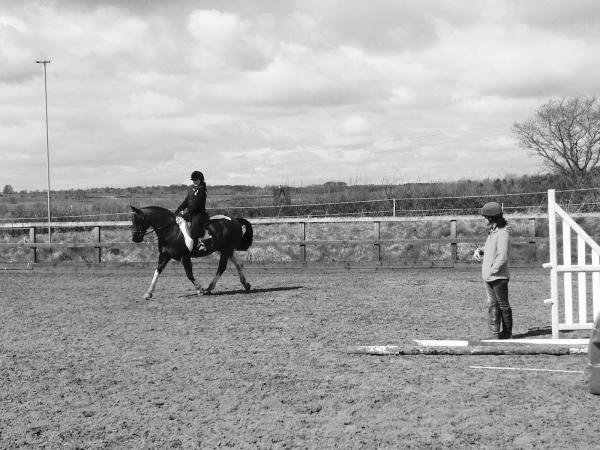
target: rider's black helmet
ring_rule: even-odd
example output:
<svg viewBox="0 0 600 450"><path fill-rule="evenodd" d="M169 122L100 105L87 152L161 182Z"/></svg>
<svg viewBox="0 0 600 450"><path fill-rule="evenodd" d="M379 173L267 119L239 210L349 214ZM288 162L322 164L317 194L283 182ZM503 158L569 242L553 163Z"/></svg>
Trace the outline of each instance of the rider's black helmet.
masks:
<svg viewBox="0 0 600 450"><path fill-rule="evenodd" d="M204 175L199 171L193 171L191 175L191 179L192 181L197 180L204 181Z"/></svg>

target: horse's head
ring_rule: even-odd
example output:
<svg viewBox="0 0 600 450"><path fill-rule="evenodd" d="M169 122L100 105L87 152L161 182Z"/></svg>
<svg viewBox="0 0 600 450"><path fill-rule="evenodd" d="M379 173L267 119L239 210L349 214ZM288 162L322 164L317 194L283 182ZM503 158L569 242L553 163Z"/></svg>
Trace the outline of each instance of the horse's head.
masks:
<svg viewBox="0 0 600 450"><path fill-rule="evenodd" d="M146 217L143 212L143 211L133 206L130 206L133 212L132 223L132 238L133 242L138 243L142 242L147 230L150 226L150 221Z"/></svg>

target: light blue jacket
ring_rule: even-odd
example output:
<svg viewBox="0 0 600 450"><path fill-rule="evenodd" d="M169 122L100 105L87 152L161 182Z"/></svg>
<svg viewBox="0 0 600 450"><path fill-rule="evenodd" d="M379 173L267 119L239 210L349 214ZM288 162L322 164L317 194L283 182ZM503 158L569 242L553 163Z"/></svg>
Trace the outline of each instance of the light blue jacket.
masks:
<svg viewBox="0 0 600 450"><path fill-rule="evenodd" d="M484 280L488 282L500 279L509 279L509 260L510 238L510 228L508 225L502 228L495 227L490 230L484 246L484 250L482 266L482 276Z"/></svg>

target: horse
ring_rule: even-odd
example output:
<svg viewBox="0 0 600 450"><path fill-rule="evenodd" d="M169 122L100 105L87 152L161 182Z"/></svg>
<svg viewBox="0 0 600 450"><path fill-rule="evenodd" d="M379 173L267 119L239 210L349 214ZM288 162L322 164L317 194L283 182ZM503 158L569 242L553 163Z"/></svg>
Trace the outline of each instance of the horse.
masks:
<svg viewBox="0 0 600 450"><path fill-rule="evenodd" d="M234 255L234 250L245 251L252 245L253 237L253 228L249 221L243 218L231 219L225 216L219 216L211 217L210 221L206 227L206 231L210 237L202 240L207 248L201 251L195 248L191 251L187 247L184 236L176 220L175 214L168 209L156 206L150 206L139 208L131 206L133 212L132 223L132 240L136 243L141 243L146 235L152 232L147 229L152 228L157 235L159 256L158 263L153 278L147 291L143 296L145 300L152 298L158 278L171 258L182 262L187 277L195 287L198 295L210 294L226 268L229 259L234 264L238 272L240 280L246 291L250 290L251 285L247 282L242 269L242 265ZM191 258L206 256L215 252L220 252L220 259L216 275L205 290L193 275Z"/></svg>

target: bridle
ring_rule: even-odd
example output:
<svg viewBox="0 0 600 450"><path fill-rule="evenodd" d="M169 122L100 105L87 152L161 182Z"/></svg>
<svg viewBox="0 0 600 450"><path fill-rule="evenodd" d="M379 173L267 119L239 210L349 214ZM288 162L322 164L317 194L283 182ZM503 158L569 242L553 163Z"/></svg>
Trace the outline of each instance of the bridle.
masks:
<svg viewBox="0 0 600 450"><path fill-rule="evenodd" d="M132 236L135 237L142 239L145 236L152 233L153 231L157 232L171 225L172 224L168 223L159 227L155 227L150 224L148 226L145 231L141 230L132 230Z"/></svg>
<svg viewBox="0 0 600 450"><path fill-rule="evenodd" d="M141 235L141 238L153 232L154 231L150 225L146 231L138 230L132 230L132 233L133 237L138 237L138 239Z"/></svg>

